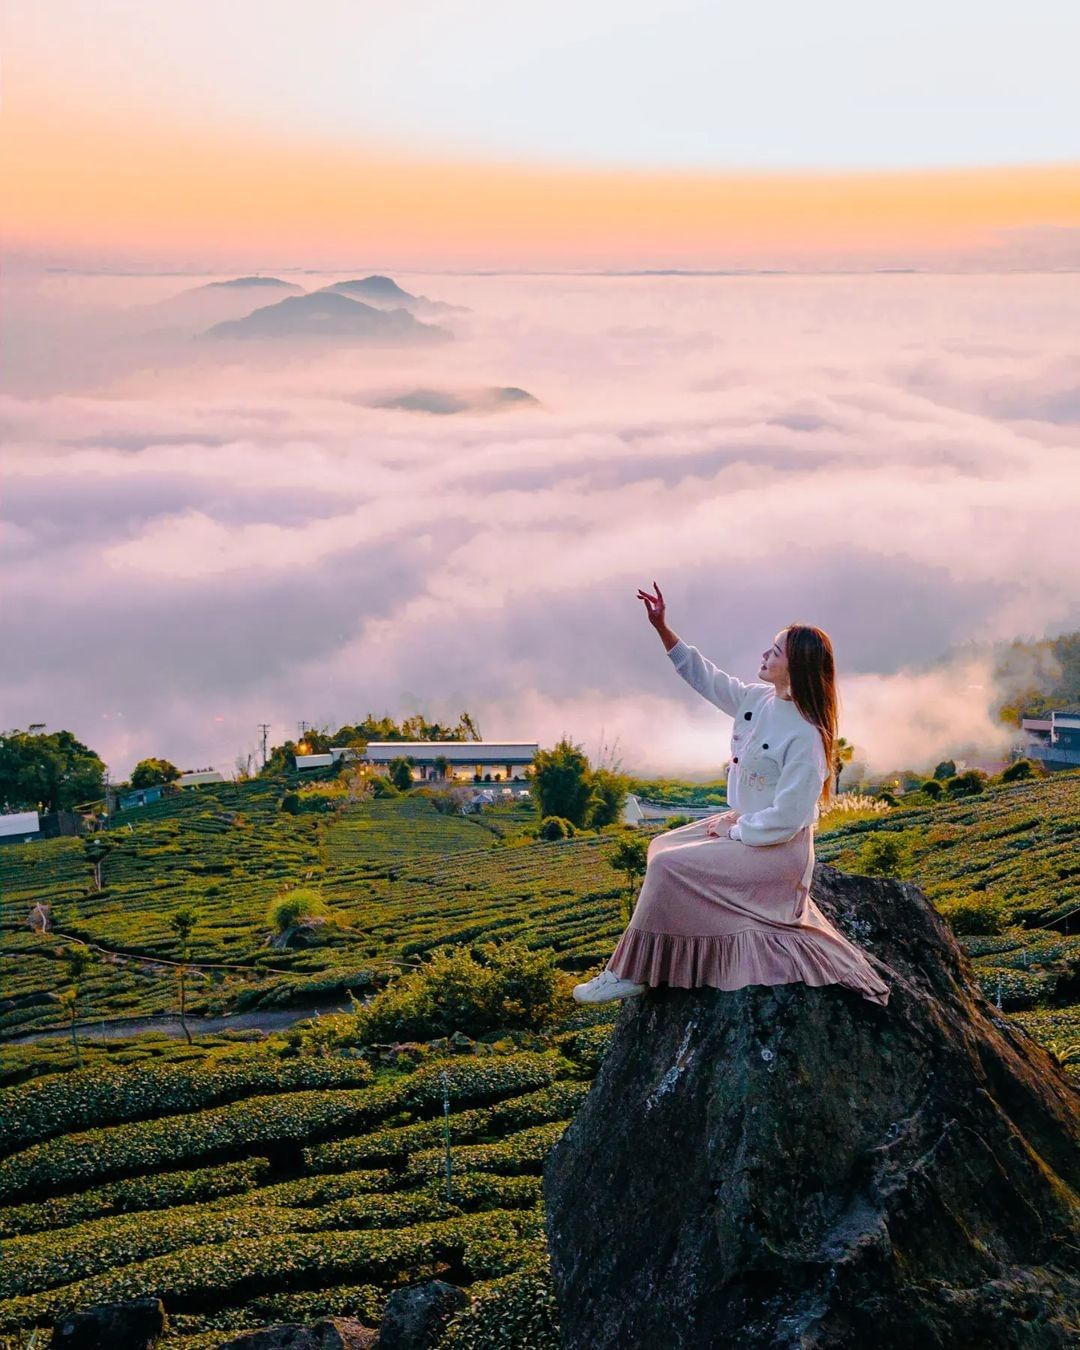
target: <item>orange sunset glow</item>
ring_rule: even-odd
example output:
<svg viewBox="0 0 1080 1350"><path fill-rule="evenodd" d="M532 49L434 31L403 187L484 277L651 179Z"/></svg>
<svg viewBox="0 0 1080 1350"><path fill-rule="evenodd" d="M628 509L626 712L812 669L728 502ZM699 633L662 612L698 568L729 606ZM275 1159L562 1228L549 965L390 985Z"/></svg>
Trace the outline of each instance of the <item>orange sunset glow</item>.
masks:
<svg viewBox="0 0 1080 1350"><path fill-rule="evenodd" d="M716 266L729 256L751 259L774 254L874 253L883 249L976 247L992 242L998 232L1041 225L1080 226L1080 170L1071 165L909 171L776 173L603 170L489 162L456 162L370 146L312 143L293 133L114 117L102 108L63 110L16 112L6 127L9 203L4 233L10 246L72 250L122 246L135 256L185 249L211 259L245 252L297 254L312 260L357 252L399 258L404 265L455 260L462 264L507 263L646 265L657 260Z"/></svg>

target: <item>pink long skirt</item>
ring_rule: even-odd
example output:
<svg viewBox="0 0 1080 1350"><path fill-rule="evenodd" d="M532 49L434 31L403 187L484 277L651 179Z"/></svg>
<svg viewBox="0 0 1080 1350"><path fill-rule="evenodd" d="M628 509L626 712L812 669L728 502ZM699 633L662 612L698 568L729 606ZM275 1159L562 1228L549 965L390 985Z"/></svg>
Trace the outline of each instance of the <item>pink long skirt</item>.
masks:
<svg viewBox="0 0 1080 1350"><path fill-rule="evenodd" d="M634 912L607 965L619 976L637 983L688 988L704 985L730 991L750 984L773 985L801 982L811 986L841 984L884 1007L890 990L862 951L832 925L809 895L815 860L812 828L808 826L784 843L755 847L726 836L738 813L731 811L695 821L652 838L648 850L648 865Z"/></svg>

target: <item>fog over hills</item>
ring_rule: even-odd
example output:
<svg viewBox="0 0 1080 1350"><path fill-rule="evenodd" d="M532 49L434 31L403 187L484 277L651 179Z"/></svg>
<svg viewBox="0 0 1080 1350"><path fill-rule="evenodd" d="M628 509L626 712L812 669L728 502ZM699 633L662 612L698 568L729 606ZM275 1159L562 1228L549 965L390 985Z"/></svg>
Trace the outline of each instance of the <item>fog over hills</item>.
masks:
<svg viewBox="0 0 1080 1350"><path fill-rule="evenodd" d="M198 331L214 324L244 317L257 306L289 296L305 294L302 286L273 277L247 276L223 281L216 281L185 290L167 299L133 307L129 312L132 318L145 318L157 330Z"/></svg>
<svg viewBox="0 0 1080 1350"><path fill-rule="evenodd" d="M392 343L442 342L452 340L453 335L449 330L420 322L404 309L383 310L334 292L324 290L309 294L289 297L276 303L258 308L244 317L215 324L200 337L221 339L337 338L374 340Z"/></svg>
<svg viewBox="0 0 1080 1350"><path fill-rule="evenodd" d="M352 299L360 300L379 308L404 308L414 313L431 315L437 313L467 312L467 307L432 300L427 297L412 295L387 276L372 275L362 279L339 282L320 289L329 292L343 294Z"/></svg>
<svg viewBox="0 0 1080 1350"><path fill-rule="evenodd" d="M418 388L402 394L394 395L373 401L369 406L373 407L440 415L450 415L463 412L492 412L539 405L539 400L525 390L513 387L498 387L471 391L454 391Z"/></svg>
<svg viewBox="0 0 1080 1350"><path fill-rule="evenodd" d="M552 743L565 731L597 757L601 738L640 772L714 775L728 754L729 725L675 676L636 595L657 580L674 630L733 675L753 675L765 642L792 620L822 625L836 644L844 734L870 772L999 752L1008 740L993 716L999 693L986 643L1080 629L1080 570L1073 536L1080 423L1075 394L1080 277L441 277L377 268L407 292L468 306L449 341L290 337L245 343L147 335L147 310L133 307L224 276L5 279L4 482L0 530L10 642L0 677L7 726L67 726L122 775L148 754L228 770L239 752L257 751L259 723L281 742L302 718L317 726L367 714L453 719L467 706L489 737ZM270 284L200 287L203 297L237 297L260 322L315 305L427 335L418 318L317 288L366 275L361 269L295 276L311 293L280 292L271 280L294 275L267 265ZM262 259L229 274L241 283Z"/></svg>

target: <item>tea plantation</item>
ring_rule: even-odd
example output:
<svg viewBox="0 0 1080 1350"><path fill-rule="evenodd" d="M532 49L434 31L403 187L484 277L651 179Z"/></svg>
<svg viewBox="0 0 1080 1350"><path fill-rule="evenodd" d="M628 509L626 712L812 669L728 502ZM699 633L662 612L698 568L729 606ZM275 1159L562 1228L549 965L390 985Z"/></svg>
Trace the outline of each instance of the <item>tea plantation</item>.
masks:
<svg viewBox="0 0 1080 1350"><path fill-rule="evenodd" d="M153 1293L163 1298L170 1320L167 1344L202 1350L245 1328L341 1312L375 1326L395 1285L436 1276L470 1288L475 1300L444 1331L441 1348L557 1347L558 1335L546 1268L540 1183L543 1160L590 1088L620 1004L580 1007L569 998L572 984L600 967L620 934L626 879L607 862L619 831L541 844L512 838L533 808L501 805L475 818L442 814L420 794L353 804L339 811L292 815L281 810L282 782L256 780L153 805L116 822L98 890L80 839L0 849L5 976L0 1017L0 1345L46 1347L54 1318L70 1308ZM891 835L903 846L901 871L955 922L986 993L1078 1072L1080 939L1072 913L1080 907L1080 773L997 786L965 800L891 809L885 816L818 830L818 859L857 872L869 839ZM557 1013L533 1029L508 1004L505 1025L472 1039L437 1037L389 1048L318 1037L319 1025L347 1025L352 1015L301 1023L291 1032L199 1030L203 1013L346 1005L350 989L366 999L442 949L513 940L551 958L560 983ZM194 912L186 1001L195 1044L156 1031L103 1041L99 1024L176 1011L181 940L168 921L183 907ZM269 945L268 907L286 886L316 887L329 915L302 946ZM57 995L75 984L80 1068ZM36 902L51 905L52 933L31 932L26 919ZM85 942L91 959L75 980L64 952Z"/></svg>

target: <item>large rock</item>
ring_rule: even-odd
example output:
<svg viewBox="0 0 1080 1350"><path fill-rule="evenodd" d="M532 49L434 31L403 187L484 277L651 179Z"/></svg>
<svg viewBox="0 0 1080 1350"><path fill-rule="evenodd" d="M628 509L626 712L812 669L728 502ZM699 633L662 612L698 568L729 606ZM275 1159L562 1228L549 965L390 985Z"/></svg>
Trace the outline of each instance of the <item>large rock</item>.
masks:
<svg viewBox="0 0 1080 1350"><path fill-rule="evenodd" d="M457 1286L440 1280L432 1280L394 1290L387 1301L379 1329L379 1350L428 1350L436 1344L442 1329L451 1316L471 1302L470 1296Z"/></svg>
<svg viewBox="0 0 1080 1350"><path fill-rule="evenodd" d="M612 1043L586 1101L548 1158L544 1176L548 1240L565 1350L619 1350L653 1345L682 1350L875 1346L875 1350L1074 1346L1080 1309L1080 1096L1052 1058L980 993L966 955L915 885L848 876L818 864L812 894L832 921L879 960L892 992L884 1009L838 986L751 986L738 991L654 989L621 1005Z"/></svg>
<svg viewBox="0 0 1080 1350"><path fill-rule="evenodd" d="M102 1350L147 1350L157 1344L166 1329L167 1321L161 1299L147 1297L126 1302L97 1305L71 1313L54 1324L51 1344L59 1350Z"/></svg>

